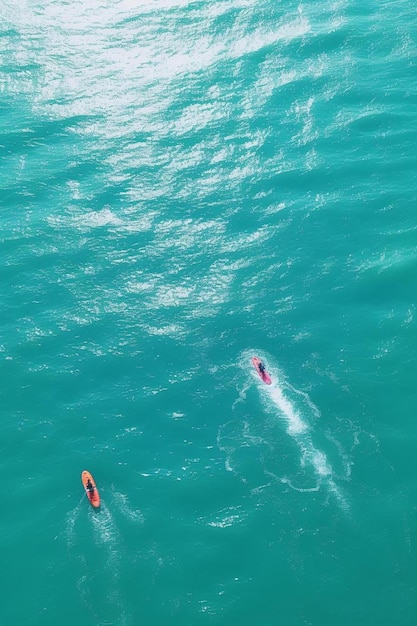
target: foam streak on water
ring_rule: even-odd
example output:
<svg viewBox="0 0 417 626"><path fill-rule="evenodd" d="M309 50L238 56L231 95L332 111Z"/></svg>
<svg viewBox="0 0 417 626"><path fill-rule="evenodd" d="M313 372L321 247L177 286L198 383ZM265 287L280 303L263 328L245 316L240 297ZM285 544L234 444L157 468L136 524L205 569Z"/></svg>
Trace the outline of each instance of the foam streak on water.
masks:
<svg viewBox="0 0 417 626"><path fill-rule="evenodd" d="M68 554L71 561L75 563L78 571L78 579L76 584L81 602L93 617L97 624L119 626L125 626L128 622L121 590L120 577L120 556L122 545L120 535L112 514L106 505L102 504L99 510L92 510L83 497L82 502L72 511L67 516L66 533ZM86 518L90 526L89 532L81 529L85 526ZM98 585L100 590L101 601L97 602Z"/></svg>
<svg viewBox="0 0 417 626"><path fill-rule="evenodd" d="M320 416L320 412L307 393L299 390L290 385L278 367L270 365L271 361L262 356L261 357L272 377L272 382L270 386L264 384L256 373L251 370L251 376L255 380L263 401L269 413L275 413L277 417L286 421L287 425L287 432L297 444L300 451L300 465L304 467L310 466L314 470L320 485L327 489L337 500L344 509L348 508L347 501L340 488L335 482L333 469L325 453L314 446L314 429L312 422ZM288 477L281 480L294 488ZM243 359L247 362L249 353L245 352ZM300 412L299 405L303 406L304 414ZM291 392L295 399L290 399ZM301 491L310 491L303 488Z"/></svg>

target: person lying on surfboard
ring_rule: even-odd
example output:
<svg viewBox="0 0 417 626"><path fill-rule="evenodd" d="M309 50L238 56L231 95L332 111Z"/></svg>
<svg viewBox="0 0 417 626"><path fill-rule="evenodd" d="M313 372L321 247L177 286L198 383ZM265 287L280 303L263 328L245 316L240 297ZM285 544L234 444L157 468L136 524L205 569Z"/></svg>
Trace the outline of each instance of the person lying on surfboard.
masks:
<svg viewBox="0 0 417 626"><path fill-rule="evenodd" d="M270 376L266 369L265 365L264 364L261 359L257 357L253 357L252 359L252 363L261 379L264 383L268 385L272 384L272 381Z"/></svg>
<svg viewBox="0 0 417 626"><path fill-rule="evenodd" d="M86 486L87 491L92 494L94 492L94 488L93 484L92 484L90 479L88 479Z"/></svg>

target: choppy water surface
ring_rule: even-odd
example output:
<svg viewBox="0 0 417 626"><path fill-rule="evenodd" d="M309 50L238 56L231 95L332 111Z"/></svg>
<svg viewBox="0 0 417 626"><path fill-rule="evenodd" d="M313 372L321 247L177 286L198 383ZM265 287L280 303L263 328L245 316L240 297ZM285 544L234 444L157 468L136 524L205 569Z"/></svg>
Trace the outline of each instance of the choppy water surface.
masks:
<svg viewBox="0 0 417 626"><path fill-rule="evenodd" d="M257 624L261 626L414 625L416 557L414 373L416 230L416 43L413 8L407 1L360 6L352 2L280 3L268 1L89 2L4 3L0 9L1 307L0 369L3 423L2 438L3 506L1 515L4 599L0 610L1 624L105 626ZM94 513L83 494L79 475L89 468L99 485L103 507ZM264 385L250 363L254 354L264 359L274 382Z"/></svg>

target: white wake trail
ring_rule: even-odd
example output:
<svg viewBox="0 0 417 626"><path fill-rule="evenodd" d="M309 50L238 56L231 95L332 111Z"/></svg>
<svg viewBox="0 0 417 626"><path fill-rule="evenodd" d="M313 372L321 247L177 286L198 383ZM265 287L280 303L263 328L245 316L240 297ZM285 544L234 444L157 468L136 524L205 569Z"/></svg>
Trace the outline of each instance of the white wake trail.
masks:
<svg viewBox="0 0 417 626"><path fill-rule="evenodd" d="M266 404L269 412L273 412L281 419L285 419L287 426L287 432L297 444L301 453L300 464L304 467L308 466L312 467L321 485L325 486L330 493L334 496L342 508L347 509L348 504L341 490L335 482L332 467L325 453L314 446L312 435L312 427L305 415L310 416L312 421L320 417L320 412L317 406L313 403L308 394L295 388L287 382L284 376L275 368L269 368L267 361L263 359L272 378L272 383L269 387L261 381L255 372L252 372L252 376L256 383L263 400ZM299 407L301 403L303 406L301 411ZM290 483L286 478L284 482Z"/></svg>

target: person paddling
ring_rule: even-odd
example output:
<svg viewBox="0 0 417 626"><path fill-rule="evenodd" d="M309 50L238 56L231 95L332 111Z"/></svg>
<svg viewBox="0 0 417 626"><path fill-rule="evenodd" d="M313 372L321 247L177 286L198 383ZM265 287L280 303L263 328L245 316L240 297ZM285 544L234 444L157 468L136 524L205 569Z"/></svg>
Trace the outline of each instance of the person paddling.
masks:
<svg viewBox="0 0 417 626"><path fill-rule="evenodd" d="M93 494L94 490L94 487L90 479L88 479L86 486L87 492L91 494Z"/></svg>
<svg viewBox="0 0 417 626"><path fill-rule="evenodd" d="M265 367L262 361L260 361L258 365L259 371L262 374L260 375L264 375L265 371Z"/></svg>

